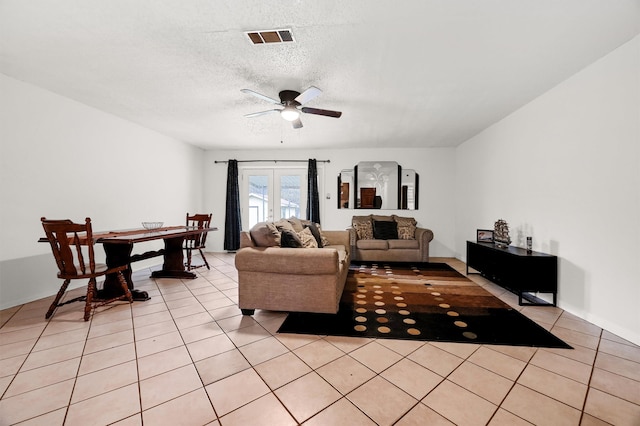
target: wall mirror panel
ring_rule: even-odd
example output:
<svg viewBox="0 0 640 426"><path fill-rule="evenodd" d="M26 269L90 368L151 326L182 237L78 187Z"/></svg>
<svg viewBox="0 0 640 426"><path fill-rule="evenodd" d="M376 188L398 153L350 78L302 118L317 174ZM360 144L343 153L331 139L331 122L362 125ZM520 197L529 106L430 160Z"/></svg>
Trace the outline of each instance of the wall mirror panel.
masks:
<svg viewBox="0 0 640 426"><path fill-rule="evenodd" d="M418 209L418 174L413 169L403 169L396 161L361 161L352 169L343 169L338 176L338 209L398 209L413 210Z"/></svg>
<svg viewBox="0 0 640 426"><path fill-rule="evenodd" d="M354 184L354 169L343 169L338 177L338 187L339 201L338 208L354 208L350 197L355 187Z"/></svg>

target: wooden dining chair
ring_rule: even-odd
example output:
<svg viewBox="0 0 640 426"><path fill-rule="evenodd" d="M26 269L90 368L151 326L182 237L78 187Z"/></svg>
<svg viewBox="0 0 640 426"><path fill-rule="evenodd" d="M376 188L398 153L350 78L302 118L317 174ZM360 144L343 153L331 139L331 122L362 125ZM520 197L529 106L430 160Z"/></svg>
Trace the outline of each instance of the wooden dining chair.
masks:
<svg viewBox="0 0 640 426"><path fill-rule="evenodd" d="M109 269L105 264L95 263L94 248L94 241L92 231L91 218L86 218L85 223L74 223L70 220L48 220L42 216L41 221L59 270L57 277L64 281L53 302L46 313L45 318L49 319L57 307L70 303L80 301L85 301L84 318L85 322L89 319L92 309L108 304L117 300L128 300L131 304L133 301L132 296L122 272L129 267L124 265ZM120 296L102 300L98 295L96 278L107 274L116 274L124 294ZM60 301L72 279L89 279L86 296L79 297L60 303ZM86 254L82 251L85 247Z"/></svg>
<svg viewBox="0 0 640 426"><path fill-rule="evenodd" d="M207 232L199 234L185 237L185 244L184 249L186 250L187 260L185 264L188 270L194 269L205 265L210 271L210 267L203 252L205 245L207 236ZM190 215L187 212L186 219L186 227L194 227L200 229L205 228L209 228L211 222L212 214L198 214ZM198 250L204 262L204 265L192 265L192 254L193 250Z"/></svg>

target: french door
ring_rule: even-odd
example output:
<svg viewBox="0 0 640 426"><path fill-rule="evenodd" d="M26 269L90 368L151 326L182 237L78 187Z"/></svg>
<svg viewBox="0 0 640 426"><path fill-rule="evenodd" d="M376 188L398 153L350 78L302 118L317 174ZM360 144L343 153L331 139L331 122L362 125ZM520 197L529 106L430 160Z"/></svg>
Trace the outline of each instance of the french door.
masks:
<svg viewBox="0 0 640 426"><path fill-rule="evenodd" d="M293 216L303 219L306 214L307 192L307 167L303 168L246 168L241 171L241 209L243 229L248 230L258 222L269 221L275 221Z"/></svg>

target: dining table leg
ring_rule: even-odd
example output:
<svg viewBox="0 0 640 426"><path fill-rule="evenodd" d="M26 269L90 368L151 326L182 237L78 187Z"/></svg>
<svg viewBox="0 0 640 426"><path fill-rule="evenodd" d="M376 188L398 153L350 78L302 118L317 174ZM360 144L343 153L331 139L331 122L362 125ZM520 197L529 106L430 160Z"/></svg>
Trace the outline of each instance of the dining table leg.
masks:
<svg viewBox="0 0 640 426"><path fill-rule="evenodd" d="M161 270L152 271L151 278L181 278L192 279L196 278L196 274L185 270L183 250L184 236L171 238L164 238L164 262Z"/></svg>
<svg viewBox="0 0 640 426"><path fill-rule="evenodd" d="M106 256L106 263L109 268L125 265L129 267L122 272L129 288L135 301L143 301L151 299L146 291L135 290L132 278L131 261L131 255L133 248L133 244L113 244L103 243ZM98 291L99 298L113 298L122 295L123 291L116 274L106 274L103 289Z"/></svg>
<svg viewBox="0 0 640 426"><path fill-rule="evenodd" d="M164 250L148 254L156 255L161 253L163 256L163 264L162 269L151 272L151 278L167 278L190 279L196 278L196 274L192 272L185 270L183 250L184 236L171 238L164 238ZM129 244L117 243L105 243L103 245L106 255L106 263L109 268L118 266L127 265L128 267L123 273L134 300L138 301L142 301L150 299L147 292L134 289L134 284L131 277L132 275L131 265L132 259L133 243ZM103 289L98 292L99 297L104 298L109 298L118 296L122 294L122 290L116 274L108 274L105 278ZM145 255L133 255L134 260L139 260L149 257Z"/></svg>

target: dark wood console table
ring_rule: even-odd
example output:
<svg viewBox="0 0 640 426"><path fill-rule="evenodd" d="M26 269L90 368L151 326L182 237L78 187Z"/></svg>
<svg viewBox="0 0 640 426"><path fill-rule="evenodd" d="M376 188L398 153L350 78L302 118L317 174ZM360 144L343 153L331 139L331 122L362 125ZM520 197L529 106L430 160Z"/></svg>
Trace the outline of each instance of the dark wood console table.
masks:
<svg viewBox="0 0 640 426"><path fill-rule="evenodd" d="M549 305L556 306L557 298L557 287L558 261L557 256L533 251L529 253L523 248L513 247L501 248L492 243L486 243L467 241L467 275L470 267L486 278L518 295L520 305ZM554 303L550 304L530 293L552 293ZM529 303L523 303L524 299Z"/></svg>

